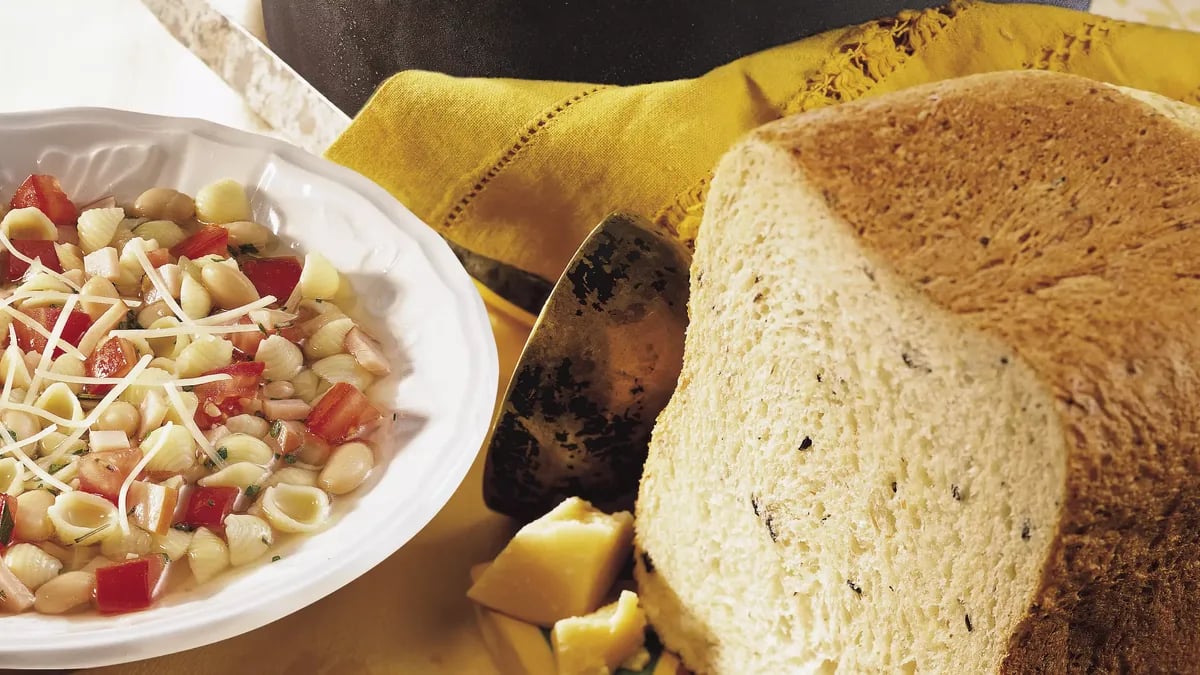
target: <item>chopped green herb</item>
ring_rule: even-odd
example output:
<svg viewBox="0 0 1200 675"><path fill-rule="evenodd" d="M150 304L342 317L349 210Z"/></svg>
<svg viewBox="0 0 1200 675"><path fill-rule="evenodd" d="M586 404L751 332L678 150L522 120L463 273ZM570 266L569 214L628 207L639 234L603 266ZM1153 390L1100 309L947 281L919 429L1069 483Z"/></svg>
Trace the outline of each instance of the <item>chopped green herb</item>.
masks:
<svg viewBox="0 0 1200 675"><path fill-rule="evenodd" d="M9 503L6 499L0 498L0 545L7 545L11 541L13 533L15 529L15 520L11 508L9 508Z"/></svg>
<svg viewBox="0 0 1200 675"><path fill-rule="evenodd" d="M128 330L140 328L140 327L137 321L137 316L135 312L129 311L117 327L120 330Z"/></svg>
<svg viewBox="0 0 1200 675"><path fill-rule="evenodd" d="M290 464L294 464L298 461L296 455L289 454L284 458L286 463Z"/></svg>
<svg viewBox="0 0 1200 675"><path fill-rule="evenodd" d="M18 437L17 433L13 430L9 429L8 432L13 441L17 441Z"/></svg>
<svg viewBox="0 0 1200 675"><path fill-rule="evenodd" d="M216 505L215 501L211 499L207 499L205 502L206 506L211 507L209 508L214 508Z"/></svg>
<svg viewBox="0 0 1200 675"><path fill-rule="evenodd" d="M276 562L280 560L281 560L281 556L280 556L277 555L272 557L271 562Z"/></svg>
<svg viewBox="0 0 1200 675"><path fill-rule="evenodd" d="M47 469L50 474L54 474L66 467L69 463L61 462L57 462L51 464Z"/></svg>
<svg viewBox="0 0 1200 675"><path fill-rule="evenodd" d="M258 250L256 246L246 243L248 244L243 244L238 247L238 252L242 254L257 254Z"/></svg>
<svg viewBox="0 0 1200 675"><path fill-rule="evenodd" d="M185 523L179 523L172 525L172 528L184 532L191 532L195 529L192 526Z"/></svg>
<svg viewBox="0 0 1200 675"><path fill-rule="evenodd" d="M75 538L74 543L79 544L86 540L110 527L110 523L106 523L99 526L79 537Z"/></svg>
<svg viewBox="0 0 1200 675"><path fill-rule="evenodd" d="M261 491L261 487L257 485L249 485L245 490L246 497L252 499L256 497L259 493Z"/></svg>
<svg viewBox="0 0 1200 675"><path fill-rule="evenodd" d="M259 330L263 335L268 335L268 331L265 328L260 322L256 322L256 324L255 324Z"/></svg>
<svg viewBox="0 0 1200 675"><path fill-rule="evenodd" d="M217 449L217 454L220 459L224 460L228 459L228 451L226 447L223 446Z"/></svg>
<svg viewBox="0 0 1200 675"><path fill-rule="evenodd" d="M275 420L272 424L269 430L269 435L273 438L278 438L282 430L282 422L279 420Z"/></svg>
<svg viewBox="0 0 1200 675"><path fill-rule="evenodd" d="M192 392L194 389L194 385L185 385L183 386L182 387L182 391L187 392Z"/></svg>
<svg viewBox="0 0 1200 675"><path fill-rule="evenodd" d="M279 459L283 456L279 453L274 453L274 459L278 460Z"/></svg>
<svg viewBox="0 0 1200 675"><path fill-rule="evenodd" d="M85 447L81 447L73 452L72 454L78 456L83 455L87 453L87 448Z"/></svg>
<svg viewBox="0 0 1200 675"><path fill-rule="evenodd" d="M162 558L164 565L169 564L171 561L169 556L165 553L159 553L158 555Z"/></svg>
<svg viewBox="0 0 1200 675"><path fill-rule="evenodd" d="M268 537L264 535L260 537L260 541L265 545L269 547L271 542L269 541Z"/></svg>

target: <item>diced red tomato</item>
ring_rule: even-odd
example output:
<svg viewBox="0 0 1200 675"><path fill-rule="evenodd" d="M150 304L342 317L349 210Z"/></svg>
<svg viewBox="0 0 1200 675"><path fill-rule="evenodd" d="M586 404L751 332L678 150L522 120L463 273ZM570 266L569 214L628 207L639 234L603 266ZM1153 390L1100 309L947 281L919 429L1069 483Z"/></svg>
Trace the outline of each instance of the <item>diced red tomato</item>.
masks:
<svg viewBox="0 0 1200 675"><path fill-rule="evenodd" d="M85 361L85 367L89 377L106 378L121 378L131 370L137 359L136 348L130 340L120 337L107 339L89 355ZM114 386L110 384L88 384L83 386L86 392L97 394L105 394Z"/></svg>
<svg viewBox="0 0 1200 675"><path fill-rule="evenodd" d="M257 352L259 345L268 335L261 330L250 331L231 333L226 336L237 350L248 357L253 358ZM243 317L237 322L241 325L251 325L253 322L247 317Z"/></svg>
<svg viewBox="0 0 1200 675"><path fill-rule="evenodd" d="M39 259L45 267L59 273L63 272L54 242L42 240L11 240L11 245L19 252L31 259ZM29 263L12 255L7 249L1 249L0 254L0 263L3 267L4 272L3 277L6 282L15 282L25 275L30 267Z"/></svg>
<svg viewBox="0 0 1200 675"><path fill-rule="evenodd" d="M0 494L0 552L15 541L15 530L17 502L16 498L10 495L4 494Z"/></svg>
<svg viewBox="0 0 1200 675"><path fill-rule="evenodd" d="M142 451L136 447L126 449L94 452L83 455L79 461L78 477L80 482L79 490L101 496L116 504L120 490L124 481L142 458Z"/></svg>
<svg viewBox="0 0 1200 675"><path fill-rule="evenodd" d="M148 259L152 267L156 269L171 262L171 255L169 250L165 248L152 249L146 253Z"/></svg>
<svg viewBox="0 0 1200 675"><path fill-rule="evenodd" d="M240 493L240 489L233 487L208 487L198 486L192 490L180 519L177 524L183 525L192 529L203 527L222 533L224 520L232 511L234 504Z"/></svg>
<svg viewBox="0 0 1200 675"><path fill-rule="evenodd" d="M298 258L290 256L268 258L248 259L241 261L241 268L243 272L253 284L261 297L271 295L276 298L276 304L282 304L289 298L299 281L302 266Z"/></svg>
<svg viewBox="0 0 1200 675"><path fill-rule="evenodd" d="M68 317L60 338L73 346L78 346L82 338L92 323L90 317L81 311L73 310ZM18 345L22 350L42 352L48 343L47 338L22 321L14 320L12 324L17 337ZM61 314L61 308L43 307L30 309L23 312L51 333ZM64 353L61 348L55 348L52 356L57 357Z"/></svg>
<svg viewBox="0 0 1200 675"><path fill-rule="evenodd" d="M98 609L101 613L112 614L141 610L150 607L153 602L156 588L165 568L163 557L159 555L151 555L118 564L97 568L95 572L96 578L95 600Z"/></svg>
<svg viewBox="0 0 1200 675"><path fill-rule="evenodd" d="M196 385L193 391L197 396L199 404L194 420L201 429L207 429L220 422L224 416L241 413L241 398L255 398L264 368L263 362L246 361L210 371L204 375L221 374L230 374L232 379ZM210 402L221 410L222 415L210 415L206 408Z"/></svg>
<svg viewBox="0 0 1200 675"><path fill-rule="evenodd" d="M58 180L54 176L34 174L28 177L17 189L10 203L12 209L31 207L39 208L55 225L75 225L79 212L63 190Z"/></svg>
<svg viewBox="0 0 1200 675"><path fill-rule="evenodd" d="M195 234L170 249L170 253L178 257L187 257L192 260L211 254L228 256L228 230L218 225L206 225Z"/></svg>
<svg viewBox="0 0 1200 675"><path fill-rule="evenodd" d="M342 382L333 385L312 409L306 421L306 428L311 432L331 443L339 443L356 436L373 427L382 419L382 415L359 389L350 384Z"/></svg>

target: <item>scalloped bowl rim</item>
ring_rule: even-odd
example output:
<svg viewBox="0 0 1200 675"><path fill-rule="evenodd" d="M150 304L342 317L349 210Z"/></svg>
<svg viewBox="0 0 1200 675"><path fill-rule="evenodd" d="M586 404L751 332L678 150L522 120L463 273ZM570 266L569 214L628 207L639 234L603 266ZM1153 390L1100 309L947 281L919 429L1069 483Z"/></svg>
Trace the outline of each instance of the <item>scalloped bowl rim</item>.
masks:
<svg viewBox="0 0 1200 675"><path fill-rule="evenodd" d="M456 316L469 347L462 356L475 380L457 410L444 413L455 418L454 435L441 444L445 466L435 482L424 485L425 494L403 523L380 523L386 536L363 542L354 556L339 556L289 592L244 599L238 604L200 599L188 603L190 610L175 622L139 621L136 632L118 624L62 635L57 644L30 649L25 645L7 644L0 615L0 667L31 668L67 668L96 667L160 656L225 640L276 621L332 593L361 576L404 546L439 513L465 478L478 453L492 419L498 375L497 351L484 304L473 282L441 237L377 184L358 173L285 142L200 119L161 116L106 108L75 107L0 114L0 136L39 128L78 125L103 126L125 135L148 131L182 134L221 144L260 151L294 167L330 181L365 199L374 210L415 242L438 280L457 302ZM269 568L261 567L247 574L270 574ZM153 608L137 615L151 616L157 611Z"/></svg>

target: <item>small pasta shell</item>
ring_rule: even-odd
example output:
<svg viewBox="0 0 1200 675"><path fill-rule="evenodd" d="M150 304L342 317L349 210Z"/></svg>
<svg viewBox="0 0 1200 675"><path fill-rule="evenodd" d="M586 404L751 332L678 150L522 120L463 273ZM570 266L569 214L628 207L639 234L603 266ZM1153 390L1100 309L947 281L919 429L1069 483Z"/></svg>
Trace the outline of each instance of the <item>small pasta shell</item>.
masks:
<svg viewBox="0 0 1200 675"><path fill-rule="evenodd" d="M148 240L152 239L157 241L160 247L172 248L186 239L187 235L179 225L169 220L152 220L141 223L133 229L133 235Z"/></svg>
<svg viewBox="0 0 1200 675"><path fill-rule="evenodd" d="M322 379L331 383L345 382L353 385L360 390L365 391L374 380L373 374L361 367L353 356L343 353L324 358L312 364L311 369Z"/></svg>
<svg viewBox="0 0 1200 675"><path fill-rule="evenodd" d="M60 455L76 454L86 448L85 442L81 439L73 439L69 441L67 435L57 431L48 434L39 441L39 456L46 457Z"/></svg>
<svg viewBox="0 0 1200 675"><path fill-rule="evenodd" d="M145 469L151 471L173 473L178 473L187 470L195 464L195 441L189 431L181 425L175 424L169 427L160 427L152 431L145 437L140 446L143 453L154 447L161 441L165 444L150 460Z"/></svg>
<svg viewBox="0 0 1200 675"><path fill-rule="evenodd" d="M296 533L310 533L318 531L328 523L331 507L331 502L328 494L318 488L288 484L280 484L269 488L264 492L261 502L262 513L274 528L283 532Z"/></svg>
<svg viewBox="0 0 1200 675"><path fill-rule="evenodd" d="M55 496L47 490L29 490L17 497L17 507L14 519L15 526L14 533L18 540L29 542L41 542L50 538L54 533L54 527L48 516L48 510L55 500Z"/></svg>
<svg viewBox="0 0 1200 675"><path fill-rule="evenodd" d="M81 247L85 255L110 245L118 229L125 217L124 210L119 207L88 210L79 215L77 228Z"/></svg>
<svg viewBox="0 0 1200 675"><path fill-rule="evenodd" d="M162 393L161 384L171 382L175 379L171 373L161 369L148 367L137 377L133 384L129 385L121 394L119 398L140 407L144 398L152 391Z"/></svg>
<svg viewBox="0 0 1200 675"><path fill-rule="evenodd" d="M125 559L131 555L136 556L143 556L149 554L153 547L152 536L148 532L136 527L131 527L129 534L125 535L119 532L101 543L100 547L102 555L111 560L119 561Z"/></svg>
<svg viewBox="0 0 1200 675"><path fill-rule="evenodd" d="M155 355L172 359L176 359L190 343L191 339L189 335L183 333L173 336L150 338L146 338L149 345ZM154 321L149 327L150 329L173 328L180 326L180 321L173 316L164 316Z"/></svg>
<svg viewBox="0 0 1200 675"><path fill-rule="evenodd" d="M22 543L11 547L4 555L4 563L17 578L31 591L35 591L44 584L57 576L62 569L64 563L35 545L27 543Z"/></svg>
<svg viewBox="0 0 1200 675"><path fill-rule="evenodd" d="M193 276L185 272L182 277L180 297L180 306L184 313L191 319L199 319L208 315L212 308L212 300L211 295L205 286Z"/></svg>
<svg viewBox="0 0 1200 675"><path fill-rule="evenodd" d="M259 438L245 433L234 433L221 439L220 446L226 450L226 457L229 462L246 462L258 465L266 465L272 462L273 452L269 445Z"/></svg>
<svg viewBox="0 0 1200 675"><path fill-rule="evenodd" d="M320 474L318 480L318 486L333 495L341 495L352 491L362 484L375 464L374 453L370 447L360 442L350 442L342 445L335 449Z"/></svg>
<svg viewBox="0 0 1200 675"><path fill-rule="evenodd" d="M74 392L68 387L66 383L56 382L47 387L34 403L34 407L67 420L79 421L84 419L84 413L80 403Z"/></svg>
<svg viewBox="0 0 1200 675"><path fill-rule="evenodd" d="M55 246L58 256L59 262L65 273L74 270L84 270L83 252L77 245L69 243L57 243Z"/></svg>
<svg viewBox="0 0 1200 675"><path fill-rule="evenodd" d="M267 435L270 426L268 422L264 419L255 415L247 414L243 414L233 416L227 419L224 426L233 434L245 434L260 439Z"/></svg>
<svg viewBox="0 0 1200 675"><path fill-rule="evenodd" d="M90 605L95 587L95 576L89 572L71 571L49 580L36 591L34 607L37 612L50 615L63 614L86 605Z"/></svg>
<svg viewBox="0 0 1200 675"><path fill-rule="evenodd" d="M274 533L269 524L261 518L251 515L235 514L227 517L225 521L225 527L228 543L230 563L235 567L247 564L260 558L270 549L274 541Z"/></svg>
<svg viewBox="0 0 1200 675"><path fill-rule="evenodd" d="M201 335L183 349L176 359L176 375L182 378L195 377L209 371L232 364L233 346L230 341L213 335Z"/></svg>
<svg viewBox="0 0 1200 675"><path fill-rule="evenodd" d="M264 467L247 462L238 462L230 464L218 471L202 478L198 482L201 486L210 487L235 487L244 491L248 486L255 484L265 476L267 471Z"/></svg>
<svg viewBox="0 0 1200 675"><path fill-rule="evenodd" d="M318 473L314 471L292 466L286 466L275 471L265 482L263 486L268 487L285 484L312 487L316 486L318 478Z"/></svg>
<svg viewBox="0 0 1200 675"><path fill-rule="evenodd" d="M207 223L227 223L250 220L252 216L249 200L242 185L231 179L223 179L205 186L198 191L195 197L196 218Z"/></svg>
<svg viewBox="0 0 1200 675"><path fill-rule="evenodd" d="M306 256L299 281L299 285L302 297L306 299L329 299L335 296L341 283L340 275L335 267L322 254L315 252L309 252Z"/></svg>
<svg viewBox="0 0 1200 675"><path fill-rule="evenodd" d="M22 440L38 433L41 429L41 425L39 419L30 414L23 411L8 410L0 414L0 418L11 434L15 434L17 440Z"/></svg>
<svg viewBox="0 0 1200 675"><path fill-rule="evenodd" d="M51 373L62 375L81 377L86 375L86 367L84 361L72 355L64 354L53 361L49 369ZM76 383L64 383L74 394L78 395L82 390L83 385Z"/></svg>
<svg viewBox="0 0 1200 675"><path fill-rule="evenodd" d="M17 459L10 457L0 459L0 493L6 494L12 496L16 496L24 492L25 476L26 471L24 465Z"/></svg>
<svg viewBox="0 0 1200 675"><path fill-rule="evenodd" d="M344 316L324 324L313 333L304 344L304 355L311 359L321 359L344 352L345 336L355 327L352 319Z"/></svg>
<svg viewBox="0 0 1200 675"><path fill-rule="evenodd" d="M113 305L101 302L87 300L85 296L96 296L115 299L119 299L120 295L115 286L111 281L102 277L92 276L82 286L80 292L83 297L80 302L80 307L94 322Z"/></svg>
<svg viewBox="0 0 1200 675"><path fill-rule="evenodd" d="M56 276L48 273L42 272L30 276L15 289L21 293L41 291L49 291L61 293L71 293L75 291ZM44 298L34 299L22 300L22 307L28 307L47 306L53 304L61 304L62 300L58 298Z"/></svg>
<svg viewBox="0 0 1200 675"><path fill-rule="evenodd" d="M259 344L254 360L264 364L263 377L270 381L290 380L300 371L304 363L304 356L299 347L289 340L279 335L270 335Z"/></svg>
<svg viewBox="0 0 1200 675"><path fill-rule="evenodd" d="M203 583L229 567L229 551L225 542L217 535L203 527L196 530L192 537L187 553L190 569L198 582Z"/></svg>
<svg viewBox="0 0 1200 675"><path fill-rule="evenodd" d="M10 210L0 220L0 231L11 240L31 239L56 241L58 237L57 229L53 222L40 210L35 207L28 207Z"/></svg>
<svg viewBox="0 0 1200 675"><path fill-rule="evenodd" d="M164 554L172 561L178 560L187 555L193 533L170 528L163 534L152 534L152 550L156 553Z"/></svg>
<svg viewBox="0 0 1200 675"><path fill-rule="evenodd" d="M79 491L71 491L57 496L53 505L47 510L60 542L68 546L97 544L119 532L117 525L118 515L116 506L101 496Z"/></svg>
<svg viewBox="0 0 1200 675"><path fill-rule="evenodd" d="M30 374L24 359L24 355L16 344L10 344L0 356L0 378L7 378L11 369L13 386L19 388L27 388L30 384Z"/></svg>
<svg viewBox="0 0 1200 675"><path fill-rule="evenodd" d="M195 393L189 392L180 392L179 396L184 408L183 414L173 405L169 405L166 413L163 420L174 423L175 425L182 426L184 417L192 420L199 405L198 398Z"/></svg>
<svg viewBox="0 0 1200 675"><path fill-rule="evenodd" d="M317 389L321 378L315 373L309 369L302 369L292 380L294 392L293 395L311 404L317 395Z"/></svg>

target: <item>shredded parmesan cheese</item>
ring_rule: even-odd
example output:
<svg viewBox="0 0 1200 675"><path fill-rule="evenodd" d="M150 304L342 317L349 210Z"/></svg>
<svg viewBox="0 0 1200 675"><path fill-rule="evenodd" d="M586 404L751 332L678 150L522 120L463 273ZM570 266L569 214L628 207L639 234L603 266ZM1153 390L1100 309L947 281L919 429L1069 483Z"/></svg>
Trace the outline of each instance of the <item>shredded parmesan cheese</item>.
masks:
<svg viewBox="0 0 1200 675"><path fill-rule="evenodd" d="M67 444L80 439L85 431L99 418L106 408L114 402L126 388L135 382L137 378L146 368L152 359L151 355L144 355L135 365L130 372L120 383L116 384L92 410L84 420L78 423L80 427L66 438L60 445Z"/></svg>
<svg viewBox="0 0 1200 675"><path fill-rule="evenodd" d="M277 299L274 296L268 295L240 307L196 320L195 323L201 325L214 325L227 323L231 321L236 320L248 314L253 311L267 307Z"/></svg>
<svg viewBox="0 0 1200 675"><path fill-rule="evenodd" d="M67 299L56 321L46 345L43 350L32 380L27 390L24 403L28 405L36 400L41 382L41 377L37 375L36 371L46 369L50 364L55 345L60 339L77 301L75 295Z"/></svg>
<svg viewBox="0 0 1200 675"><path fill-rule="evenodd" d="M253 332L261 330L256 326L249 324L238 324L227 326L195 325L150 329L127 329L111 331L112 335L119 337L132 337L151 338L168 337L180 335L219 334L247 332Z"/></svg>
<svg viewBox="0 0 1200 675"><path fill-rule="evenodd" d="M69 375L46 370L38 370L38 374L42 375L45 379L74 384L95 384L99 385L116 384L123 382L127 378L119 378L111 377L107 378ZM192 386L230 379L233 377L226 373L213 374L175 380L169 383L176 386ZM164 386L168 383L145 383L150 386Z"/></svg>
<svg viewBox="0 0 1200 675"><path fill-rule="evenodd" d="M12 256L29 264L31 273L37 268L37 271L46 273L61 281L69 287L75 290L79 290L80 286L61 274L47 268L40 261L40 257L36 259L32 259L17 250L6 235L0 232L0 242L8 251Z"/></svg>
<svg viewBox="0 0 1200 675"><path fill-rule="evenodd" d="M76 347L61 339L51 339L51 334L46 328L36 321L22 312L10 306L0 306L0 309L14 318L32 329L43 337L47 339L49 343L54 345L69 354L76 356L81 359L86 358L84 354Z"/></svg>
<svg viewBox="0 0 1200 675"><path fill-rule="evenodd" d="M165 446L169 436L169 429L174 426L172 422L167 422L164 426L164 431L153 446L144 451L143 457L135 466L123 482L118 495L118 523L123 534L127 536L130 532L127 505L128 492L136 478L145 468L157 453Z"/></svg>
<svg viewBox="0 0 1200 675"><path fill-rule="evenodd" d="M198 445L211 461L218 467L225 467L225 460L220 457L209 440L195 423L193 416L188 410L177 389L173 383L165 383L164 388L172 406L176 409L185 428L192 434Z"/></svg>
<svg viewBox="0 0 1200 675"><path fill-rule="evenodd" d="M72 490L70 486L57 479L46 471L24 452L20 448L34 444L55 431L55 427L50 426L22 441L11 442L0 447L0 455L11 453L34 474L45 483L54 487L63 492L68 492ZM0 423L0 432L6 437L11 439L11 434L6 426Z"/></svg>
<svg viewBox="0 0 1200 675"><path fill-rule="evenodd" d="M100 341L116 327L125 317L127 310L124 304L117 304L112 306L101 315L84 334L80 341L79 350L90 353L99 345Z"/></svg>
<svg viewBox="0 0 1200 675"><path fill-rule="evenodd" d="M150 280L152 284L161 296L161 298L184 325L192 324L193 320L186 314L172 295L158 271L150 262L141 245L135 243L130 249Z"/></svg>

